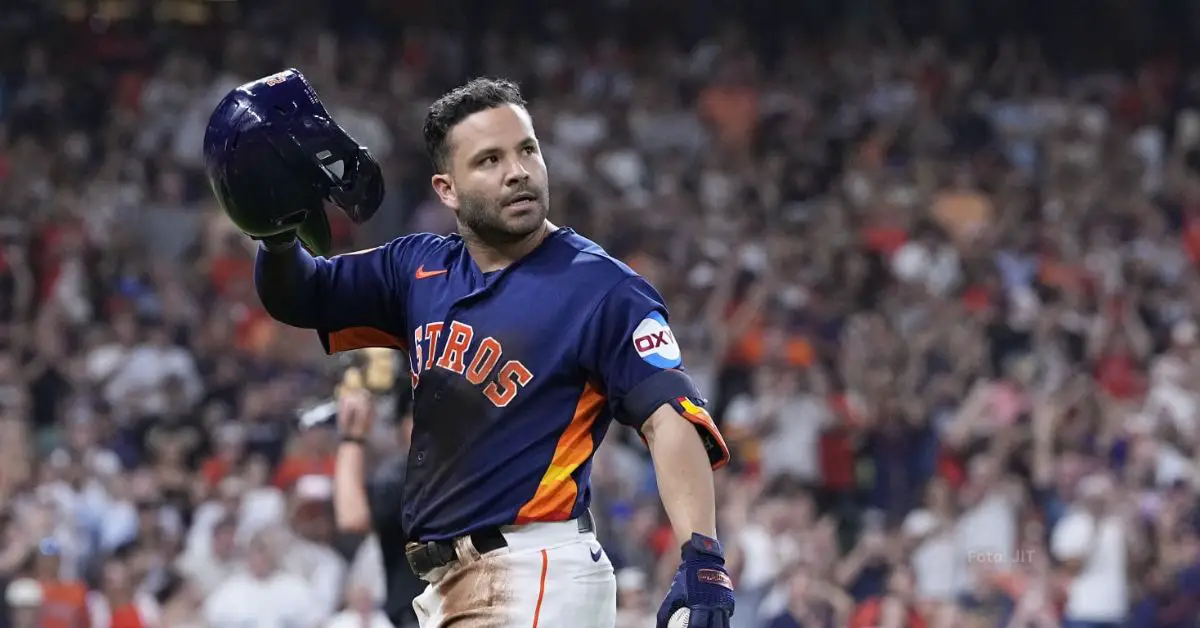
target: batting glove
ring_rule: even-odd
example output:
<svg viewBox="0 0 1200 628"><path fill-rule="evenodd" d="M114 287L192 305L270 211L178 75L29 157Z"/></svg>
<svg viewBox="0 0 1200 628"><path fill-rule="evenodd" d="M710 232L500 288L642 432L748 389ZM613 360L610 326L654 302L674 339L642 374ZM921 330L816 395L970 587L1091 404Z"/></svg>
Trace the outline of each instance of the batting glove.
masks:
<svg viewBox="0 0 1200 628"><path fill-rule="evenodd" d="M672 616L681 609L688 609L690 614L686 624L687 628L728 628L735 605L733 586L725 566L725 561L721 544L716 540L703 535L693 533L691 540L682 546L682 563L674 578L670 589L657 615L656 628L668 628Z"/></svg>

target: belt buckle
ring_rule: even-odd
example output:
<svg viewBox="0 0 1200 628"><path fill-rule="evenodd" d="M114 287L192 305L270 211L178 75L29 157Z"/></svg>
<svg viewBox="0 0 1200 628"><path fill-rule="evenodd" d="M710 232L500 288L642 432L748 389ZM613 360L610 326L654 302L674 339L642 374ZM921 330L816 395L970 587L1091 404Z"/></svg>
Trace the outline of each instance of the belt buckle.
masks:
<svg viewBox="0 0 1200 628"><path fill-rule="evenodd" d="M435 565L435 568L447 566L458 560L459 560L458 551L455 543L451 542L447 543L443 542L430 541L425 544L426 552Z"/></svg>
<svg viewBox="0 0 1200 628"><path fill-rule="evenodd" d="M434 541L422 542L411 542L405 545L406 558L415 575L420 577L440 567L450 564L457 557L457 553L451 546L451 553L449 557L445 556L439 543Z"/></svg>

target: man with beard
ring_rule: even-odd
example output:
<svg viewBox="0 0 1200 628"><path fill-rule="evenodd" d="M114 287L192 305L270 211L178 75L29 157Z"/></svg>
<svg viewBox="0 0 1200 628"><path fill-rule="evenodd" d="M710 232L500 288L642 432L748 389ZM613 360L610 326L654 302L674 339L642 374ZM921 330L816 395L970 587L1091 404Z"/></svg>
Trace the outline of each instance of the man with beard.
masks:
<svg viewBox="0 0 1200 628"><path fill-rule="evenodd" d="M728 450L707 411L701 393L683 369L680 348L670 330L662 297L647 281L583 236L547 221L550 187L538 139L519 87L505 80L477 79L451 91L431 105L424 126L424 141L434 166L433 189L455 216L459 233L446 237L423 233L404 236L378 248L330 258L314 257L297 243L295 231L254 230L262 243L256 261L256 289L269 315L286 324L316 330L329 354L377 346L407 351L414 388L414 419L401 517L409 566L429 586L413 605L423 628L451 625L611 627L615 623L616 587L613 567L596 541L594 520L589 512L591 459L612 420L639 430L653 457L662 499L681 547L682 563L657 617L660 628L673 617L688 614L692 628L725 628L734 606L733 591L716 534L713 471L728 461ZM239 101L284 125L315 103L315 95L279 102L300 73L289 71L240 88ZM292 134L296 144L275 143L283 152L311 141L313 129L329 122L322 112ZM312 163L333 172L327 149L312 154ZM214 153L238 150L236 141L212 142ZM288 189L266 189L276 199Z"/></svg>

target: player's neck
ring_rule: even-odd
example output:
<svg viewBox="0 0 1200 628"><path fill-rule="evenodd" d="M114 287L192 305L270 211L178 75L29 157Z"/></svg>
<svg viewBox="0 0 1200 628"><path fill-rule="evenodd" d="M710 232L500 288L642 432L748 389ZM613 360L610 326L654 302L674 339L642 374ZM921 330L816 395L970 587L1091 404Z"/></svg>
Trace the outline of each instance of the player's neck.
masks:
<svg viewBox="0 0 1200 628"><path fill-rule="evenodd" d="M533 251L552 232L558 228L548 221L544 221L541 227L518 240L501 243L486 242L477 235L466 229L459 229L465 244L472 259L479 268L481 272L486 273L503 269Z"/></svg>

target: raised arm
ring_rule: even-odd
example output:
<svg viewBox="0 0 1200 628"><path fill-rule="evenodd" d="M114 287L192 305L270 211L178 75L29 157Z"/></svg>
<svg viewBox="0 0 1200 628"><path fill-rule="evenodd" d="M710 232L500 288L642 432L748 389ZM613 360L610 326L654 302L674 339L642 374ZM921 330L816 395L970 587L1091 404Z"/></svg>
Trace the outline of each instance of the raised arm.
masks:
<svg viewBox="0 0 1200 628"><path fill-rule="evenodd" d="M326 349L330 354L368 347L404 348L404 302L412 273L408 271L413 250L422 236L406 236L379 247L329 258L315 257L294 243L273 246L261 245L256 258L255 275L256 289L265 309L272 318L295 327L317 330Z"/></svg>

